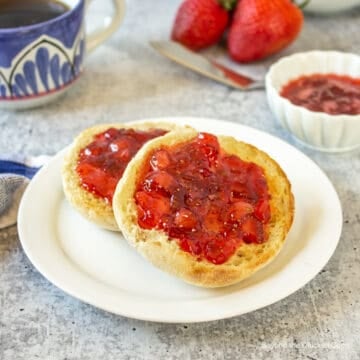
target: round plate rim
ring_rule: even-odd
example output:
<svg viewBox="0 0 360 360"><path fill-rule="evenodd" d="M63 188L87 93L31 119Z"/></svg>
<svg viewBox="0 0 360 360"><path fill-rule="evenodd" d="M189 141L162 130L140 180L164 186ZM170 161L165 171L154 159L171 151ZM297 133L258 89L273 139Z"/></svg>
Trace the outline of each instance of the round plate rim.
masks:
<svg viewBox="0 0 360 360"><path fill-rule="evenodd" d="M199 311L197 315L177 314L173 314L173 316L164 316L161 311L150 315L136 309L132 310L128 308L119 310L108 304L89 298L88 294L84 296L81 290L69 286L51 273L38 259L38 255L32 249L28 240L29 236L25 229L28 202L31 201L31 196L32 188L36 186L38 181L52 164L64 155L66 148L58 152L51 161L38 172L29 185L22 199L19 210L18 221L18 229L20 241L25 252L28 257L37 270L50 282L68 294L84 302L109 312L131 318L148 321L168 323L189 323L211 321L229 318L251 312L262 308L268 306L289 296L304 286L314 278L327 263L333 254L340 239L342 228L342 214L341 203L334 187L328 177L318 165L311 159L290 144L272 135L262 131L245 125L217 119L197 117L170 117L153 118L138 120L136 121L170 121L181 124L187 123L195 127L198 123L210 128L215 126L234 127L240 131L247 131L251 133L255 136L265 137L283 147L290 149L295 152L306 161L312 163L322 175L325 182L327 182L333 192L334 199L337 200L332 211L337 212L336 216L338 220L333 241L327 249L326 255L323 259L322 263L317 265L316 269L313 269L311 274L298 281L296 285L292 284L291 289L288 288L281 293L273 294L272 297L260 305L259 304L249 305L244 311L235 311L231 308L211 315ZM93 279L95 284L101 288L101 284L98 280ZM196 300L197 303L203 301L207 302L212 300ZM232 294L224 297L233 297L237 294ZM183 301L184 304L187 303L191 305L190 301ZM142 304L146 307L146 301ZM216 134L221 134L217 130Z"/></svg>

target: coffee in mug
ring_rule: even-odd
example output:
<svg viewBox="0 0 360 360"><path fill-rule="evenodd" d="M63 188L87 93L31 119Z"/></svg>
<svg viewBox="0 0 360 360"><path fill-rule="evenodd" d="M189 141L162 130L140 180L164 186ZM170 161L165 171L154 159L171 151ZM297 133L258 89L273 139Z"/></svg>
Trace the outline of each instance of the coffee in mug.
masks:
<svg viewBox="0 0 360 360"><path fill-rule="evenodd" d="M59 1L55 0L0 0L0 28L12 28L31 25L50 20L59 16L65 13L70 9L68 5Z"/></svg>

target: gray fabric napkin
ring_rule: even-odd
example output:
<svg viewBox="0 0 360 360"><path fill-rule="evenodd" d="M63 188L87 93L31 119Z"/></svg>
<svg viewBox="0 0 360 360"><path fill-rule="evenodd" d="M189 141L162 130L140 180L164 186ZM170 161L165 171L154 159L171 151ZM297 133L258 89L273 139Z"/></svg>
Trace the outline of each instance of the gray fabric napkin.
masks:
<svg viewBox="0 0 360 360"><path fill-rule="evenodd" d="M2 155L0 159L0 229L16 224L17 214L21 198L30 180L42 165L49 161L50 157L48 156L28 157L24 157L17 155Z"/></svg>
<svg viewBox="0 0 360 360"><path fill-rule="evenodd" d="M8 174L0 174L0 229L10 226L16 223L17 214L21 198L24 191L29 181L26 177L20 175Z"/></svg>

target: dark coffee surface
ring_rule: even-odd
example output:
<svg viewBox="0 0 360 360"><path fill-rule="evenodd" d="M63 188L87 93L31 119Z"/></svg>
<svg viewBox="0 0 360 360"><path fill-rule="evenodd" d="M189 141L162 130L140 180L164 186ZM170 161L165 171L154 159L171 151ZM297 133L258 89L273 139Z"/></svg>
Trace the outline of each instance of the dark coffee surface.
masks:
<svg viewBox="0 0 360 360"><path fill-rule="evenodd" d="M65 4L59 1L51 0L0 0L0 28L14 28L22 26L27 26L47 21L57 17L63 14L69 10L69 7Z"/></svg>

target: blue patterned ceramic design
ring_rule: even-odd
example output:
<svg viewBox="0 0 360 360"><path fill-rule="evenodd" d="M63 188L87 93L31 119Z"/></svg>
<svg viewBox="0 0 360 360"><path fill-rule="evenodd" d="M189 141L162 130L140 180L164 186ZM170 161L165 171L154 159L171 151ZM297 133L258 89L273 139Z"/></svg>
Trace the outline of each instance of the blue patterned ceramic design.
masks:
<svg viewBox="0 0 360 360"><path fill-rule="evenodd" d="M85 48L85 34L83 29L84 1L80 0L77 5L61 16L46 22L26 27L0 30L0 102L5 101L30 100L59 92L67 87L78 77L82 70Z"/></svg>
<svg viewBox="0 0 360 360"><path fill-rule="evenodd" d="M7 99L34 97L60 90L77 78L81 72L85 46L84 38L79 39L72 51L66 51L59 44L59 42L48 37L43 37L27 48L15 59L15 66L11 68L8 79L3 73L0 73L0 98Z"/></svg>

